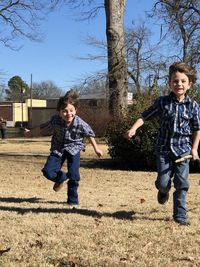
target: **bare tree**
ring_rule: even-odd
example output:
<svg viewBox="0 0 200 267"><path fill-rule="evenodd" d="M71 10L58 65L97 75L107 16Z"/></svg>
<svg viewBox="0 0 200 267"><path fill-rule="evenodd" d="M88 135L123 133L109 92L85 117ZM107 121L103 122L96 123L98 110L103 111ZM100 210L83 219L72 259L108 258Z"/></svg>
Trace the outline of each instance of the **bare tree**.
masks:
<svg viewBox="0 0 200 267"><path fill-rule="evenodd" d="M118 118L126 114L127 106L127 93L128 89L127 76L127 66L125 58L125 52L124 29L124 14L126 2L125 0L118 0L114 1L110 0L105 0L106 24L107 45L108 61L108 69L109 89L109 93L110 97L109 104L110 111L114 118Z"/></svg>
<svg viewBox="0 0 200 267"><path fill-rule="evenodd" d="M126 112L127 100L127 68L125 58L124 33L124 15L126 0L114 0L116 1L107 0L94 2L90 0L53 0L49 1L29 0L5 0L0 5L0 25L6 24L7 26L4 32L3 26L0 41L5 45L11 48L14 48L13 41L20 36L28 38L32 40L38 40L39 35L37 31L40 21L43 17L42 12L54 7L58 4L67 4L79 9L85 10L87 11L81 12L83 19L90 19L97 15L97 14L104 6L106 15L106 28L107 44L108 66L109 88L110 99L109 104L111 114L115 117L119 117ZM88 11L84 8L90 7Z"/></svg>
<svg viewBox="0 0 200 267"><path fill-rule="evenodd" d="M200 32L200 4L199 0L175 0L177 1L169 0L160 0L155 3L151 16L155 15L159 18L164 21L164 25L167 26L167 30L172 36L176 43L174 44L179 47L181 42L182 54L182 60L191 64L196 65L200 63L200 38L199 40Z"/></svg>
<svg viewBox="0 0 200 267"><path fill-rule="evenodd" d="M118 118L125 115L127 107L127 93L128 89L127 76L127 66L125 58L124 30L124 15L126 0L101 0L97 1L87 0L65 0L64 2L71 5L74 8L78 8L79 12L82 9L86 11L81 12L81 19L90 19L96 16L100 10L105 9L106 19L106 26L107 46L108 68L109 92L109 109L111 114L114 118Z"/></svg>
<svg viewBox="0 0 200 267"><path fill-rule="evenodd" d="M149 41L151 34L150 30L146 27L144 23L141 23L139 26L128 28L125 33L126 38L126 48L128 68L128 73L129 77L133 80L134 83L136 88L136 92L139 93L141 90L142 75L149 72L150 64L151 63L153 50L150 48Z"/></svg>
<svg viewBox="0 0 200 267"><path fill-rule="evenodd" d="M5 85L0 83L0 101L3 101L5 92Z"/></svg>
<svg viewBox="0 0 200 267"><path fill-rule="evenodd" d="M55 85L53 81L43 81L39 83L33 83L32 92L33 98L45 99L50 98L58 98L63 95L64 95L64 93L59 87Z"/></svg>
<svg viewBox="0 0 200 267"><path fill-rule="evenodd" d="M57 3L57 0L50 0L52 1L44 0L42 1L38 0L4 0L0 2L0 43L12 49L19 49L20 47L15 45L15 41L19 38L27 38L34 41L40 41L42 36L39 32L39 27L41 20L45 18L45 13L53 9Z"/></svg>

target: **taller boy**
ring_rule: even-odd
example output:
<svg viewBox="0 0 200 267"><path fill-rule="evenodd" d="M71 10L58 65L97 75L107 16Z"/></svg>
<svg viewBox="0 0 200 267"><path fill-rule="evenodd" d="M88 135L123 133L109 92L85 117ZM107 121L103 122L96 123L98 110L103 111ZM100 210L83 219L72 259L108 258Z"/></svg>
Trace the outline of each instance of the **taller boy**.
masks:
<svg viewBox="0 0 200 267"><path fill-rule="evenodd" d="M200 138L200 105L188 96L187 92L196 80L196 70L183 62L177 62L170 66L169 71L169 85L171 92L166 96L159 97L154 103L154 104L141 114L141 116L127 132L125 136L129 139L136 134L136 130L144 124L144 121L156 116L160 117L160 127L158 132L157 147L157 169L158 175L155 184L158 191L157 199L160 204L166 203L169 197L169 193L171 186L171 179L174 175L174 181L173 179L175 190L173 196L173 215L174 221L182 225L188 225L186 206L186 194L189 188L188 176L189 174L189 159L179 163L175 163L175 160L186 155L191 154L193 160L199 159L198 149Z"/></svg>

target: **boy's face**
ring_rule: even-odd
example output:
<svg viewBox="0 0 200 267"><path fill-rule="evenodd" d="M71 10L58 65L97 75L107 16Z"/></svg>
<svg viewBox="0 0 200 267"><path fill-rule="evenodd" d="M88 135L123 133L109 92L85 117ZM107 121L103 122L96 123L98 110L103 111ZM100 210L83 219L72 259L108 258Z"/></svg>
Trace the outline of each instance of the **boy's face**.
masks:
<svg viewBox="0 0 200 267"><path fill-rule="evenodd" d="M76 114L76 108L71 104L67 104L67 106L63 109L59 111L59 114L61 117L66 123L68 125L72 122Z"/></svg>
<svg viewBox="0 0 200 267"><path fill-rule="evenodd" d="M188 76L185 74L180 72L176 72L174 73L173 73L169 82L169 85L172 91L175 95L178 100L183 100L188 89L190 89L192 82L190 82Z"/></svg>

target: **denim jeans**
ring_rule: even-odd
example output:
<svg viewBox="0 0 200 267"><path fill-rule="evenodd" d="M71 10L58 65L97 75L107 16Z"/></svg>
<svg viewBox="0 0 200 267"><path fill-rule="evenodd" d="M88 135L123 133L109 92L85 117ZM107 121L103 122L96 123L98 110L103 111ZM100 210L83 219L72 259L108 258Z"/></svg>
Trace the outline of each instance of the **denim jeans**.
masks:
<svg viewBox="0 0 200 267"><path fill-rule="evenodd" d="M187 220L186 199L186 194L189 188L189 183L188 179L189 173L189 160L185 160L185 161L179 163L175 163L175 159L173 155L169 152L163 152L157 154L157 170L158 174L157 179L155 182L156 187L160 192L165 193L169 192L171 185L172 177L173 181L175 190L173 194L173 218L177 220L185 221Z"/></svg>
<svg viewBox="0 0 200 267"><path fill-rule="evenodd" d="M78 189L80 177L79 169L80 167L80 152L75 155L71 155L71 154L65 151L61 157L55 153L51 153L48 157L46 162L42 170L44 176L48 179L52 181L57 183L61 183L69 179L68 184L68 188L67 193L68 197L67 202L69 204L78 204ZM67 161L67 167L68 171L67 173L62 170L61 169L66 159Z"/></svg>

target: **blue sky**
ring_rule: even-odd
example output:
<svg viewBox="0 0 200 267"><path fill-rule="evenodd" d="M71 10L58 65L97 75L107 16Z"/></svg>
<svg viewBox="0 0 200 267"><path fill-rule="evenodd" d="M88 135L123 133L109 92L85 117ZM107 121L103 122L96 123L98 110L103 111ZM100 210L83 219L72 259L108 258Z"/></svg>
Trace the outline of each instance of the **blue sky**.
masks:
<svg viewBox="0 0 200 267"><path fill-rule="evenodd" d="M16 75L20 76L26 83L30 85L30 78L32 73L33 82L38 82L50 80L65 91L78 82L81 78L91 74L95 71L101 70L106 68L105 63L99 62L80 60L76 57L83 57L96 51L94 49L87 45L84 40L88 35L93 36L101 40L106 40L105 29L105 16L103 11L98 17L91 21L76 21L73 13L66 9L60 9L49 15L47 19L41 23L40 31L44 33L45 36L43 42L40 43L32 42L28 40L19 40L18 44L24 45L20 51L13 51L0 44L0 57L1 59L0 70L5 73L3 77L5 84L12 77ZM130 26L132 20L137 21L144 18L145 12L150 10L154 1L149 0L127 0L127 3L125 17L125 26Z"/></svg>

